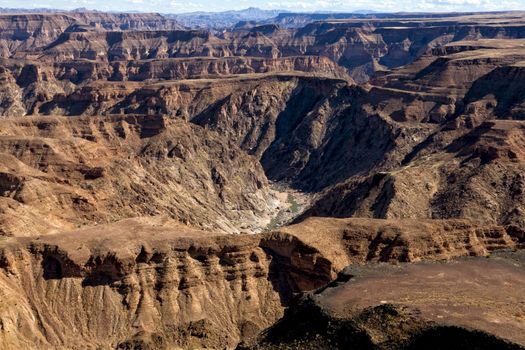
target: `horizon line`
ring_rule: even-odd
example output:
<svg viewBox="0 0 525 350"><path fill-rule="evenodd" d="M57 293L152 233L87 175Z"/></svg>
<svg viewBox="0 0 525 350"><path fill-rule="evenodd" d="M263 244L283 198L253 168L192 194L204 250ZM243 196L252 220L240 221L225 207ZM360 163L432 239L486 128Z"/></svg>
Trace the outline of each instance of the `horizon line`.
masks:
<svg viewBox="0 0 525 350"><path fill-rule="evenodd" d="M0 14L10 14L2 10L17 11L21 14L25 11L29 11L33 13L40 10L50 12L93 12L112 13L149 14L175 14L179 15L205 13L208 14L217 14L229 12L242 12L252 9L261 11L274 12L281 14L343 14L366 15L409 14L478 14L486 13L489 14L497 13L520 12L525 12L525 9L488 10L473 10L449 11L445 10L411 11L386 11L367 9L345 10L298 10L294 11L285 9L278 9L264 8L253 6L240 9L232 9L212 11L204 11L200 10L196 11L182 12L173 11L171 12L153 11L131 10L102 10L94 8L81 7L77 8L43 7L0 7Z"/></svg>

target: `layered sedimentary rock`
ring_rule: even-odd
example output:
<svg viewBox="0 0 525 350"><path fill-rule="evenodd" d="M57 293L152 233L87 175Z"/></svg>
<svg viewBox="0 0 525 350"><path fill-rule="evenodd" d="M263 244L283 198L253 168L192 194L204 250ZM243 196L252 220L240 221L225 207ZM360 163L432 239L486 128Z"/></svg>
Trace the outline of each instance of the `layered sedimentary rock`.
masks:
<svg viewBox="0 0 525 350"><path fill-rule="evenodd" d="M13 305L1 311L2 334L0 343L3 348L78 348L139 348L160 349L174 346L183 348L206 347L233 347L242 336L251 336L258 330L267 326L282 314L279 297L268 278L269 259L252 236L237 237L201 232L163 220L136 219L105 227L54 235L47 239L28 242L6 239L2 240L2 275L0 285L3 306Z"/></svg>
<svg viewBox="0 0 525 350"><path fill-rule="evenodd" d="M405 158L404 166L390 171L377 173L361 179L354 179L336 186L320 198L305 215L354 216L384 218L446 218L461 217L501 224L523 226L522 174L523 168L522 143L524 139L522 121L490 121L482 124L464 135L459 136L453 131L432 135L426 142L426 148L417 148Z"/></svg>
<svg viewBox="0 0 525 350"><path fill-rule="evenodd" d="M108 222L127 217L164 214L187 224L230 232L263 228L274 205L263 171L256 160L222 139L216 134L182 121L173 121L157 116L134 116L128 115L103 118L71 118L57 117L4 120L0 128L1 186L1 232L5 235L36 235L98 222Z"/></svg>
<svg viewBox="0 0 525 350"><path fill-rule="evenodd" d="M433 263L404 264L396 267L380 265L364 267L348 267L334 283L307 295L289 310L281 321L262 335L257 342L240 347L255 349L313 349L317 348L336 349L351 347L366 349L439 349L456 347L474 349L523 349L525 345L523 334L523 303L519 303L519 290L524 284L523 253L485 259L473 258L447 264Z"/></svg>
<svg viewBox="0 0 525 350"><path fill-rule="evenodd" d="M438 171L420 168L420 158L432 155L434 164L456 161L470 153L458 141L485 120L493 118L520 118L519 72L522 57L521 40L461 39L469 36L458 29L458 38L426 53L410 65L375 78L368 86L358 87L343 81L315 77L315 71L337 76L338 69L331 60L306 56L268 60L260 58L177 59L106 64L88 61L80 68L73 62L56 63L52 70L44 65L24 65L8 62L4 74L6 100L2 106L5 114L48 114L81 115L139 113L162 114L184 119L213 130L260 159L267 176L272 180L285 181L302 190L315 191L343 183L322 198L308 214L347 216L360 215L379 217L476 217L484 209L455 212L443 194L450 190L446 179L453 170L450 164ZM480 215L490 221L506 224L520 222L520 210L503 203L514 197L514 187L503 184L505 196L486 204L502 208L489 216ZM242 76L228 79L158 83L154 80L204 76L214 77L238 73ZM330 202L340 188L350 195L351 199L341 201L334 207ZM390 174L407 174L414 169L419 172L393 186ZM272 70L303 70L308 73L251 75ZM422 184L429 189L417 194L402 193ZM497 164L501 167L519 166L519 157L510 162ZM507 80L515 82L501 88L489 82ZM100 80L137 80L138 83L100 82ZM258 29L252 33L264 32L268 35L280 29ZM472 199L481 209L482 194ZM335 25L355 27L358 23L342 22ZM486 28L480 31L488 36L491 32ZM500 177L496 171L486 177ZM463 170L459 176L468 176ZM326 174L320 180L318 173Z"/></svg>
<svg viewBox="0 0 525 350"><path fill-rule="evenodd" d="M126 61L121 61L113 63L78 60L74 60L51 64L39 62L27 62L10 59L1 61L2 75L6 83L6 89L20 92L19 101L27 106L26 114L36 114L40 111L34 109L34 103L49 102L58 95L72 92L101 81L136 82L153 82L191 79L220 78L238 75L248 75L275 73L285 73L302 72L321 77L329 77L351 81L344 69L338 66L327 58L315 56L300 56L276 59L232 57L228 58L204 58ZM17 110L9 111L5 102L6 108L1 114L5 116L16 115ZM3 95L6 99L8 90Z"/></svg>
<svg viewBox="0 0 525 350"><path fill-rule="evenodd" d="M201 80L172 83L126 84L100 82L74 88L64 84L60 93L49 96L50 88L39 94L49 76L23 68L15 81L26 88L12 89L6 106L13 114L25 107L33 113L77 115L135 113L158 113L184 119L213 130L260 159L267 176L272 180L285 181L300 189L315 191L344 182L317 204L308 214L345 216L360 215L379 217L458 217L477 218L484 209L457 212L438 191L446 194L450 187L446 180L453 168L452 164L472 153L466 149L475 138L455 143L494 114L491 110L498 109L497 118L512 118L505 114L509 104L519 104L519 89L511 84L507 96L517 96L503 100L489 96L502 90L487 82L492 74L519 71L519 63L504 64L520 58L511 53L516 49L496 49L492 40L479 42L481 48L492 46L489 53L471 47L473 42L458 44L460 48L467 47L470 56L489 55L492 66L486 67L483 60L473 62L475 69L461 78L455 73L449 73L456 77L457 95L442 95L448 82L424 78L435 69L435 64L424 58L405 69L386 75L385 86L374 85L370 87L357 87L344 81L295 74L248 76L217 80ZM514 196L514 187L501 184L506 197L498 198L487 204L501 208L489 216L482 214L482 219L505 224L520 222L520 208L515 210L504 203ZM469 160L476 172L479 164L490 167L485 158L477 153ZM498 162L498 167L519 168L520 159L510 155L512 162ZM390 174L405 174L417 171L393 187ZM339 187L357 199L339 200ZM420 166L420 160L431 155L434 167ZM484 208L480 194L473 199L477 207ZM426 186L419 194L412 193L413 186ZM506 77L520 85L513 73ZM400 198L398 203L389 204L393 196ZM455 47L449 61L456 62ZM406 75L412 70L408 79L400 79L401 72ZM443 163L447 166L438 171L435 165ZM6 81L12 83L15 78L6 74ZM498 178L501 171L486 176ZM336 207L330 203L330 198L337 199ZM496 65L493 73L482 74ZM487 144L481 148L501 147ZM462 86L457 79L470 83ZM416 91L417 85L427 91ZM518 126L516 122L503 128ZM477 131L483 133L487 124ZM367 190L380 185L377 190ZM460 176L468 176L463 170ZM426 61L426 68L420 67Z"/></svg>
<svg viewBox="0 0 525 350"><path fill-rule="evenodd" d="M2 57L10 57L18 51L26 51L35 48L44 46L54 41L74 23L74 19L65 15L45 14L46 15L33 14L29 15L4 15L0 16L0 26L1 30L0 43L1 50L0 52Z"/></svg>
<svg viewBox="0 0 525 350"><path fill-rule="evenodd" d="M157 13L109 13L94 11L72 11L67 13L67 15L76 19L79 23L79 25L86 25L97 29L112 30L142 30L146 31L151 30L174 30L183 29L184 27L176 22Z"/></svg>
<svg viewBox="0 0 525 350"><path fill-rule="evenodd" d="M38 51L55 41L63 34L70 31L101 30L129 30L180 29L181 27L174 22L157 14L115 14L95 12L66 12L68 13L24 14L1 14L0 19L0 27L2 31L0 39L0 57L11 57L17 53Z"/></svg>
<svg viewBox="0 0 525 350"><path fill-rule="evenodd" d="M463 112L466 116L473 116L475 120L484 120L492 117L500 119L509 119L524 120L524 108L523 110L524 98L521 85L523 80L522 78L525 71L525 65L523 61L519 61L507 66L498 67L486 75L475 81L465 98L465 108Z"/></svg>
<svg viewBox="0 0 525 350"><path fill-rule="evenodd" d="M273 24L262 25L247 29L241 28L216 35L206 30L181 30L170 20L154 14L108 14L85 12L59 15L12 15L15 23L26 23L27 30L9 27L9 17L5 16L6 33L3 57L38 58L55 62L76 59L83 59L99 61L114 61L196 57L253 57L270 59L299 56L323 56L349 70L352 77L359 82L365 82L376 72L409 64L424 54L436 49L442 49L447 43L490 38L505 39L521 39L523 23L518 20L509 21L504 17L495 16L492 21L480 16L466 16L449 19L415 18L395 19L369 19L315 22L298 29L285 29ZM42 30L34 37L41 39L24 42L37 29L54 22L60 22L53 25L54 31Z"/></svg>
<svg viewBox="0 0 525 350"><path fill-rule="evenodd" d="M446 259L468 255L484 256L493 250L505 247L513 248L523 243L523 236L496 226L480 226L464 221L392 221L357 219L336 220L315 219L270 234L233 236L195 230L163 217L133 219L36 238L0 237L0 293L2 297L0 340L3 348L71 348L82 347L162 349L166 348L233 347L239 342L254 340L258 332L279 319L295 293L319 288L336 277L339 271L349 263L358 264L373 261L389 262Z"/></svg>
<svg viewBox="0 0 525 350"><path fill-rule="evenodd" d="M490 260L455 261L463 256L488 256L502 249L523 250L525 242L523 98L523 14L396 15L313 22L299 28L286 29L274 23L244 24L230 31L186 30L157 14L63 13L59 14L2 16L2 58L0 67L0 207L0 348L232 348L238 345L257 348L366 346L380 348L421 347L451 338L463 345L519 348L522 315L509 315L509 311L522 309L512 290L521 290L522 271ZM491 313L466 312L467 299L480 304ZM442 304L432 304L431 296L460 305L452 311ZM486 300L508 301L499 312ZM299 293L320 289L314 293L295 304ZM290 308L283 321L264 333L259 333L276 322ZM434 295L436 284L453 287ZM425 279L421 288L413 289L417 279ZM387 263L415 263L388 268ZM308 327L301 319L316 320ZM295 225L281 227L293 218Z"/></svg>
<svg viewBox="0 0 525 350"><path fill-rule="evenodd" d="M375 171L358 173L320 195L316 203L303 215L348 216L387 218L441 218L462 217L496 223L522 225L520 181L523 163L521 155L522 141L520 75L523 43L519 40L478 40L446 45L445 55L440 57L424 56L409 66L387 73L372 80L373 84L361 100L361 108L369 115L379 114L390 125L398 126L399 133L386 161L375 163ZM405 138L413 139L415 135L407 134L407 126L427 126L427 135L413 142L399 142ZM515 119L507 121L493 119Z"/></svg>

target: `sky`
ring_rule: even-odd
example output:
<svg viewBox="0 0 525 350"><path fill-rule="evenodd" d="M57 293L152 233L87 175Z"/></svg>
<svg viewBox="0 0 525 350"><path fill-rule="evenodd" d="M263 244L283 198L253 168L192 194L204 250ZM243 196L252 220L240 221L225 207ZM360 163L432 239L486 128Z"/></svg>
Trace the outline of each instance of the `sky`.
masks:
<svg viewBox="0 0 525 350"><path fill-rule="evenodd" d="M263 9L278 9L301 12L324 11L335 11L348 12L362 9L389 12L408 11L412 12L419 11L444 12L451 11L485 11L508 10L525 10L525 0L393 0L301 0L297 1L287 0L153 0L23 0L0 0L0 7L19 8L45 8L72 9L81 7L105 11L137 11L146 12L177 13L197 11L214 11L237 10L252 7L257 7Z"/></svg>

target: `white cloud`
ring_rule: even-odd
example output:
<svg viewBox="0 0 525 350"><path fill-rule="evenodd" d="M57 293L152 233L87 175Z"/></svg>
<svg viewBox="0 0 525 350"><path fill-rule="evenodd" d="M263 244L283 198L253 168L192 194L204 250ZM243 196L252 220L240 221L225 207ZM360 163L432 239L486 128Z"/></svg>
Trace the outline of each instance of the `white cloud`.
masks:
<svg viewBox="0 0 525 350"><path fill-rule="evenodd" d="M284 1L269 1L264 3L265 7L275 9L282 9L300 11L314 11L318 10L343 11L349 11L363 9L367 9L388 12L413 11L482 11L505 10L525 10L525 0L421 0L417 1L407 0L381 0L371 1L359 0L349 1L327 0L294 1L286 0Z"/></svg>
<svg viewBox="0 0 525 350"><path fill-rule="evenodd" d="M361 9L368 9L387 12L412 11L481 11L504 10L525 10L525 0L396 0L295 0L192 0L188 1L176 0L46 0L45 6L49 7L69 9L77 7L85 7L93 9L120 11L130 10L139 11L176 12L207 11L219 11L231 9L242 9L252 6L267 9L279 9L295 11L349 11ZM36 8L44 5L33 0L0 0L0 7Z"/></svg>

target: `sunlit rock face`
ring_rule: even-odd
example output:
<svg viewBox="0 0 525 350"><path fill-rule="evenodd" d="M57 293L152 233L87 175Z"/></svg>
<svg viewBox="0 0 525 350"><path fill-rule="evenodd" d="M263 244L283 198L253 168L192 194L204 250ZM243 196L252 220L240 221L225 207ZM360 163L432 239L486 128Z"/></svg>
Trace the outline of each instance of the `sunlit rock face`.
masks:
<svg viewBox="0 0 525 350"><path fill-rule="evenodd" d="M186 28L173 16L76 11L60 13L0 15L0 349L196 349L201 348L280 349L355 348L404 349L434 348L519 349L525 347L522 298L525 209L525 139L523 78L525 54L523 13L411 15L283 14L219 28Z"/></svg>

